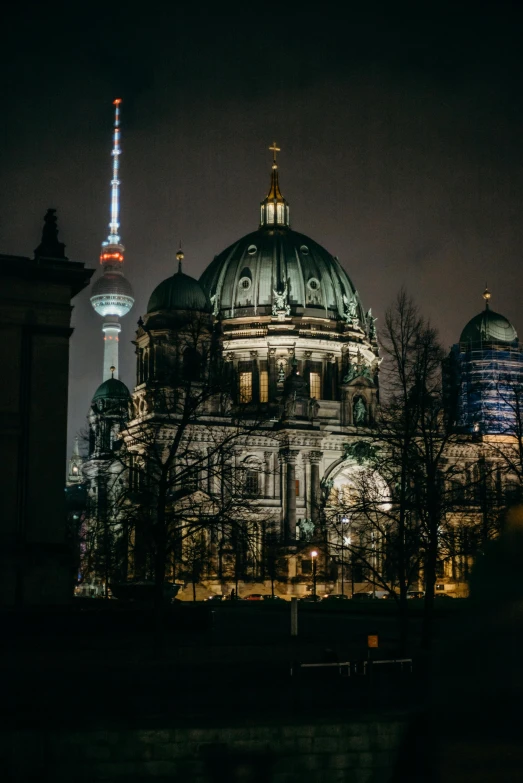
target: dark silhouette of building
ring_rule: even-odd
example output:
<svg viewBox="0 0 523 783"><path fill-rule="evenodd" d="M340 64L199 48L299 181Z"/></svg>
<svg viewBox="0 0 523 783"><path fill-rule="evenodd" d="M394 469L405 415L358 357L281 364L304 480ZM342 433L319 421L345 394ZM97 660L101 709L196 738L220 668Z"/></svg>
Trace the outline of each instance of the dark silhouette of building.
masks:
<svg viewBox="0 0 523 783"><path fill-rule="evenodd" d="M4 605L64 602L71 594L72 582L70 548L67 532L63 477L66 448L67 409L71 299L87 285L93 272L85 268L83 263L69 261L59 240L55 210L49 209L45 217L41 243L35 251L34 258L0 255L0 356L4 371L3 392L0 398L0 442L4 457L0 480L0 603Z"/></svg>

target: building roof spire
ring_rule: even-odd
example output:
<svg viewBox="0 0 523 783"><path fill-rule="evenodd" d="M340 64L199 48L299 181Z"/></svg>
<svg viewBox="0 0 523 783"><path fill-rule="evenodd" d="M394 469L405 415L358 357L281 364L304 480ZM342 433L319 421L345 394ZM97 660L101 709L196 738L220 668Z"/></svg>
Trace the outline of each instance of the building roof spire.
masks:
<svg viewBox="0 0 523 783"><path fill-rule="evenodd" d="M289 227L289 207L288 203L283 196L280 189L278 174L277 153L281 151L275 142L268 148L273 154L270 189L266 198L261 204L261 226Z"/></svg>
<svg viewBox="0 0 523 783"><path fill-rule="evenodd" d="M179 243L179 248L176 254L176 258L178 262L178 274L182 274L182 262L184 258L184 253L182 249L182 244L181 239Z"/></svg>
<svg viewBox="0 0 523 783"><path fill-rule="evenodd" d="M489 301L491 298L491 293L488 288L487 283L485 285L485 289L483 293L483 297L485 301L485 309L489 311Z"/></svg>
<svg viewBox="0 0 523 783"><path fill-rule="evenodd" d="M120 244L119 228L120 226L119 219L119 188L120 184L119 175L119 157L121 154L120 139L121 135L120 126L120 106L123 100L118 98L113 101L115 108L115 112L112 155L113 159L111 187L111 220L109 225L110 231L108 238L108 244Z"/></svg>

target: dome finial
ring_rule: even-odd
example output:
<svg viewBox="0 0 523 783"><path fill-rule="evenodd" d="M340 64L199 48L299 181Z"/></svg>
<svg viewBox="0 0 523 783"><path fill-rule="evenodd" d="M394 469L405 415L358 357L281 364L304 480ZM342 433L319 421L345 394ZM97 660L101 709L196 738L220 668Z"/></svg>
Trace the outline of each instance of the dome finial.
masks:
<svg viewBox="0 0 523 783"><path fill-rule="evenodd" d="M184 258L184 254L182 248L182 244L181 239L179 243L179 248L176 254L176 258L178 261L178 273L181 274L182 272L182 262Z"/></svg>
<svg viewBox="0 0 523 783"><path fill-rule="evenodd" d="M113 365L109 368L111 373L111 378L114 379L114 374L116 370L116 367Z"/></svg>
<svg viewBox="0 0 523 783"><path fill-rule="evenodd" d="M272 168L277 170L277 153L282 150L280 149L282 148L277 147L275 140L270 148L269 146L269 150L273 152L273 164Z"/></svg>
<svg viewBox="0 0 523 783"><path fill-rule="evenodd" d="M491 299L491 295L486 282L485 287L485 289L483 293L483 297L485 301L485 309L489 310L489 300Z"/></svg>

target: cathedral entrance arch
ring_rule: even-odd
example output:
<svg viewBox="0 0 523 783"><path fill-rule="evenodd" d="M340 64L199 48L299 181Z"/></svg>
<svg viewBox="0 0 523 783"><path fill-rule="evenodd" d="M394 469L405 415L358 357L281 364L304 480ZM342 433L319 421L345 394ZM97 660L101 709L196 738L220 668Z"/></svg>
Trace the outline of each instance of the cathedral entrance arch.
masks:
<svg viewBox="0 0 523 783"><path fill-rule="evenodd" d="M329 487L328 506L335 506L361 508L363 493L367 500L372 499L373 504L381 506L384 512L390 507L390 492L387 484L383 477L368 464L346 459L333 465L326 477L326 482Z"/></svg>
<svg viewBox="0 0 523 783"><path fill-rule="evenodd" d="M383 582L381 576L385 559L386 531L389 525L390 491L383 477L368 463L345 459L332 466L326 482L328 490L324 517L330 558L333 574L338 584L338 589L343 595L349 578L352 596L355 592L367 592Z"/></svg>

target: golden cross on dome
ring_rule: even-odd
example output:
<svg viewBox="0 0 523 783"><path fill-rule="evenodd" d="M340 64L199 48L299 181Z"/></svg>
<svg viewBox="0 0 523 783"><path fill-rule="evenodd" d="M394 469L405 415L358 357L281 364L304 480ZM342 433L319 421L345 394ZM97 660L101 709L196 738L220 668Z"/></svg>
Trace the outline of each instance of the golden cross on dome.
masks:
<svg viewBox="0 0 523 783"><path fill-rule="evenodd" d="M277 145L275 141L274 141L272 146L268 148L270 149L269 150L273 152L273 167L277 167L277 158L276 160L277 153L281 151L281 148L277 147Z"/></svg>

